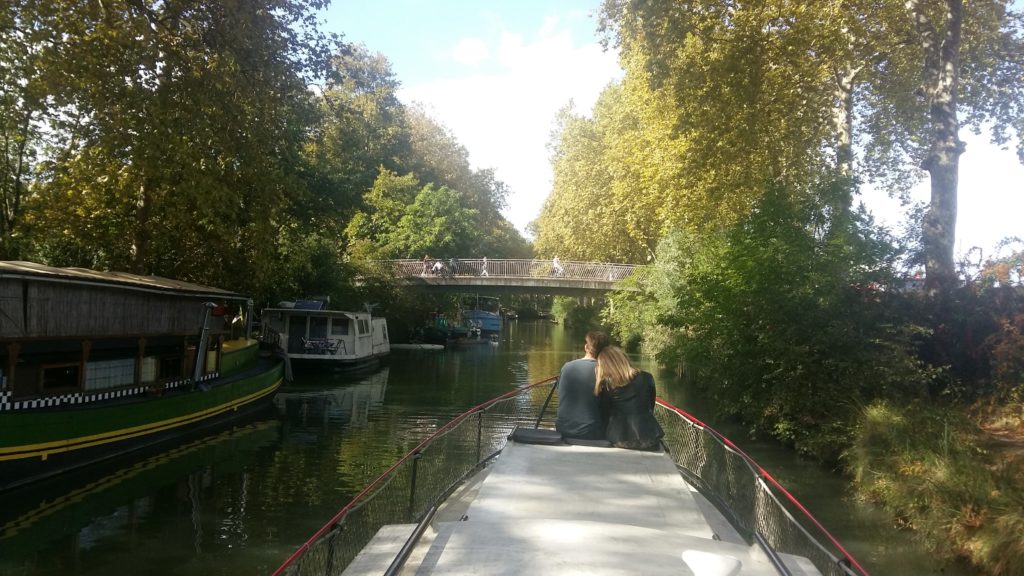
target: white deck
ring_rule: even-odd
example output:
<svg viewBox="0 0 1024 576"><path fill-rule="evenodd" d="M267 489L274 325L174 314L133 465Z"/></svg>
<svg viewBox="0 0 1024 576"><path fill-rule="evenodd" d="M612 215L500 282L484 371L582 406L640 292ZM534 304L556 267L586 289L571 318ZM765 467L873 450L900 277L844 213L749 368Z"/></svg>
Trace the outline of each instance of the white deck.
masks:
<svg viewBox="0 0 1024 576"><path fill-rule="evenodd" d="M438 516L402 572L407 575L450 574L554 574L607 575L616 574L693 574L708 576L777 574L758 548L746 545L683 480L666 454L591 447L523 445L510 442L482 484L465 489L471 499L463 521L443 521L453 516ZM413 528L409 525L385 527L344 574L381 574ZM805 559L785 557L794 575L819 574ZM713 524L721 540L714 539Z"/></svg>

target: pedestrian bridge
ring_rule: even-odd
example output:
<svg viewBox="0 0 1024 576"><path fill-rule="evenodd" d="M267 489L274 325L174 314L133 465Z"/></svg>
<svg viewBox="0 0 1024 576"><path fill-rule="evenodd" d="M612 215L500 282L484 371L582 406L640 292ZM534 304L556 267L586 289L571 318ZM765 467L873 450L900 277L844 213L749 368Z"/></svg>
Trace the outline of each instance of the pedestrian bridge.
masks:
<svg viewBox="0 0 1024 576"><path fill-rule="evenodd" d="M586 295L618 289L627 289L631 282L623 282L648 272L649 267L623 264L566 261L560 263L560 269L550 260L508 259L457 259L438 261L407 260L375 261L381 273L397 278L412 286L426 290L444 292L470 292L482 294L514 294L531 293L565 295Z"/></svg>

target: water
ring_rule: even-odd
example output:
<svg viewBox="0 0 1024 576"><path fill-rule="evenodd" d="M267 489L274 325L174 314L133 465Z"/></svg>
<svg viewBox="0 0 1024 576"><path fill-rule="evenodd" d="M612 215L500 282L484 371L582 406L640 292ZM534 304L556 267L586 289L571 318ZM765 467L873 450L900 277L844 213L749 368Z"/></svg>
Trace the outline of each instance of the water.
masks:
<svg viewBox="0 0 1024 576"><path fill-rule="evenodd" d="M563 362L582 355L583 336L547 322L513 322L505 327L499 347L484 344L442 352L394 352L386 366L370 374L305 377L278 395L272 408L225 431L186 439L172 449L142 455L0 496L0 575L143 574L150 576L213 574L268 574L366 484L438 427L466 409L519 386L555 375ZM894 530L879 511L853 502L842 479L770 443L745 441L742 431L719 426L802 501L872 574L937 574L941 571L907 533ZM655 373L661 396L702 418L700 397L642 360L642 366ZM942 574L962 574L948 567Z"/></svg>

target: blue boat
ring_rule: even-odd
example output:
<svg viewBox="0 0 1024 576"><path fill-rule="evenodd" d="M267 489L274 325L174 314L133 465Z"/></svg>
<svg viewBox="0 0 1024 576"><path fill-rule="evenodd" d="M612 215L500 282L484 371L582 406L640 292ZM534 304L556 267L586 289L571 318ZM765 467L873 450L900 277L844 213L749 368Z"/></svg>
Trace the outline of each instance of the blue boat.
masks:
<svg viewBox="0 0 1024 576"><path fill-rule="evenodd" d="M482 334L497 333L501 331L502 323L499 299L495 297L481 296L477 295L463 299L462 319L465 326L473 328L479 328Z"/></svg>

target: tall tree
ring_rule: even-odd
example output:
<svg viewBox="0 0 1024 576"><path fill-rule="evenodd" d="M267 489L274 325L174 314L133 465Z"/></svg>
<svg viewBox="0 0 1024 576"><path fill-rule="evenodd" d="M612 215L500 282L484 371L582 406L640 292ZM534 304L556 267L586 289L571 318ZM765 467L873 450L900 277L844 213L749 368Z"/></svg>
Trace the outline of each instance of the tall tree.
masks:
<svg viewBox="0 0 1024 576"><path fill-rule="evenodd" d="M479 231L479 241L466 256L514 257L527 257L530 253L529 245L501 213L506 206L508 191L506 184L497 178L492 168L473 169L469 161L468 152L449 129L432 118L420 107L414 106L408 110L409 131L411 144L411 153L405 160L406 169L416 175L421 182L434 184L438 188L445 187L460 194L464 207L474 211L473 223Z"/></svg>
<svg viewBox="0 0 1024 576"><path fill-rule="evenodd" d="M51 109L48 130L55 134L54 145L46 151L35 202L37 229L46 256L56 264L82 264L166 275L233 286L269 283L278 226L288 216L289 202L303 190L301 149L309 124L316 120L305 82L323 74L331 42L315 29L315 11L324 6L321 0L200 2L196 0L91 2L68 0L49 2L19 0L28 20L52 31L52 37L35 45L46 68L41 68Z"/></svg>
<svg viewBox="0 0 1024 576"><path fill-rule="evenodd" d="M537 252L550 256L643 263L651 260L657 245L668 229L681 225L690 226L707 221L722 207L699 194L703 189L687 178L683 170L689 147L685 138L674 132L672 103L664 93L650 90L642 69L629 67L629 71L622 81L605 88L595 105L591 119L575 113L569 108L562 110L551 147L554 178L552 191L535 225Z"/></svg>
<svg viewBox="0 0 1024 576"><path fill-rule="evenodd" d="M308 154L316 171L318 196L329 204L315 207L321 211L326 210L346 216L359 207L361 198L373 185L381 168L397 172L401 170L403 160L410 155L409 133L404 107L397 97L399 83L385 57L367 50L364 45L342 46L331 59L332 67L320 100L322 118L308 147Z"/></svg>
<svg viewBox="0 0 1024 576"><path fill-rule="evenodd" d="M677 104L679 129L690 134L695 147L694 165L714 175L712 185L727 194L767 179L793 186L809 175L831 174L890 183L897 194L908 189L919 166L932 176L933 197L922 231L931 285L949 285L955 277L952 252L956 215L956 169L962 146L957 138L959 109L963 105L971 128L992 127L994 139L1002 143L1019 135L1022 123L1024 55L1019 14L1009 11L1005 0L982 0L964 5L961 0L836 0L811 3L780 0L743 4L718 0L703 0L682 4L665 0L605 0L603 26L628 57L643 57L655 88L671 90ZM864 151L863 167L852 166L854 144ZM750 155L737 176L733 154ZM847 199L835 208L848 209Z"/></svg>
<svg viewBox="0 0 1024 576"><path fill-rule="evenodd" d="M952 287L957 279L953 251L956 227L959 159L965 148L959 138L958 97L960 86L960 59L964 13L962 0L945 0L940 10L935 5L929 6L920 0L906 0L906 5L914 20L924 58L921 91L925 99L928 112L927 124L929 132L926 140L931 144L921 166L930 174L931 195L929 207L922 223L922 241L925 251L927 277L926 284L931 287Z"/></svg>
<svg viewBox="0 0 1024 576"><path fill-rule="evenodd" d="M37 2L6 2L0 9L0 121L0 259L17 259L26 257L27 242L22 232L25 207L35 175L35 163L43 143L44 125L52 110L53 102L48 102L44 77L44 50L59 41L49 23L49 16L36 16L44 8Z"/></svg>

